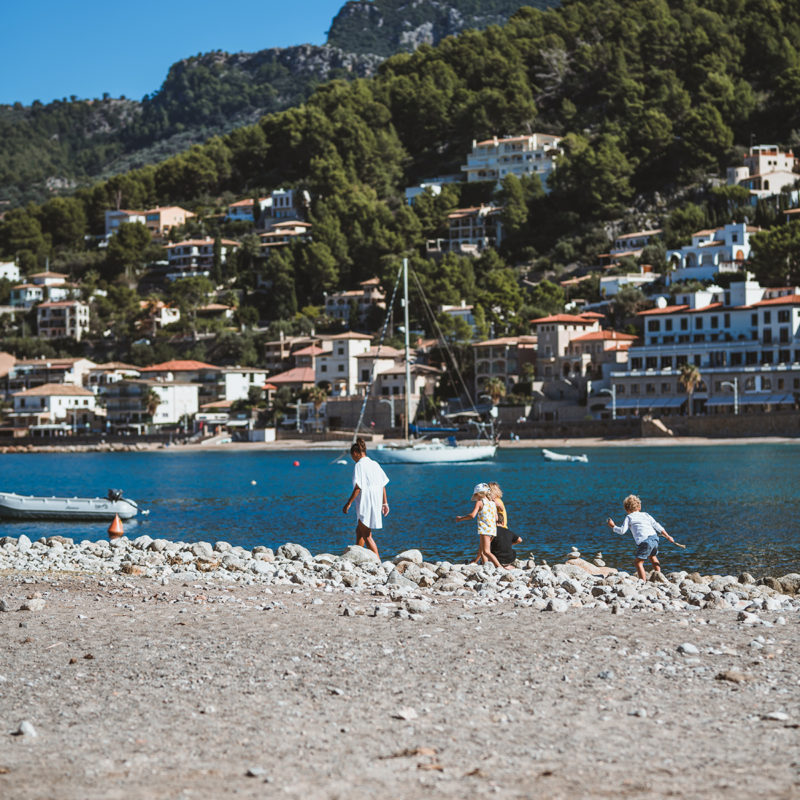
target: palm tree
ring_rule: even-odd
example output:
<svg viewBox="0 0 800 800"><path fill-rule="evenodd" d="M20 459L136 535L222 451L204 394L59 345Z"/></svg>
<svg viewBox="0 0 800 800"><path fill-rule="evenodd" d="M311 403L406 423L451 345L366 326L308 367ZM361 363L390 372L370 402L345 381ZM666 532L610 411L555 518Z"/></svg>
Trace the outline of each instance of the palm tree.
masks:
<svg viewBox="0 0 800 800"><path fill-rule="evenodd" d="M151 388L148 393L146 399L146 410L152 422L152 420L161 402L161 398L157 391Z"/></svg>
<svg viewBox="0 0 800 800"><path fill-rule="evenodd" d="M485 393L489 395L492 401L493 405L497 405L502 398L506 396L506 386L502 379L496 377L485 380L484 389Z"/></svg>
<svg viewBox="0 0 800 800"><path fill-rule="evenodd" d="M684 388L688 396L688 414L692 415L692 395L701 380L701 375L697 366L690 363L686 363L681 365L679 381Z"/></svg>
<svg viewBox="0 0 800 800"><path fill-rule="evenodd" d="M317 424L314 426L318 428L318 424L319 410L321 406L327 399L327 392L322 386L315 386L310 388L307 396L309 401L313 403L315 411L315 417Z"/></svg>

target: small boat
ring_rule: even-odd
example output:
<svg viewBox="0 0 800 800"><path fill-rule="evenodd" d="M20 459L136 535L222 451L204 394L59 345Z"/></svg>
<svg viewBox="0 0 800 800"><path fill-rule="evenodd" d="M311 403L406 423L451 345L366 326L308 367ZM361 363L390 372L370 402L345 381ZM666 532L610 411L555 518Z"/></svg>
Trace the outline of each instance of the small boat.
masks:
<svg viewBox="0 0 800 800"><path fill-rule="evenodd" d="M29 496L0 492L0 518L8 520L113 520L116 515L122 520L127 520L136 516L140 508L134 501L123 498L121 491L110 489L107 496L94 498Z"/></svg>
<svg viewBox="0 0 800 800"><path fill-rule="evenodd" d="M586 454L579 455L575 455L559 453L542 448L542 454L545 460L556 462L569 462L588 463L588 458Z"/></svg>
<svg viewBox="0 0 800 800"><path fill-rule="evenodd" d="M494 458L498 446L491 444L474 444L460 445L454 442L448 443L434 438L430 440L425 440L394 445L378 445L374 453L377 461L384 463L434 464L441 463L466 463Z"/></svg>

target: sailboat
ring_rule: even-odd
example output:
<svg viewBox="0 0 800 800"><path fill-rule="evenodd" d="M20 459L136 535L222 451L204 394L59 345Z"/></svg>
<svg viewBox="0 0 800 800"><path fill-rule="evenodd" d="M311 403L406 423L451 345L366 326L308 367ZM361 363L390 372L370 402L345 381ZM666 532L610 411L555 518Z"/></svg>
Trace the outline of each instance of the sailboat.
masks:
<svg viewBox="0 0 800 800"><path fill-rule="evenodd" d="M443 441L439 438L411 440L409 436L409 429L411 381L409 351L408 260L403 258L404 322L405 388L404 442L379 444L372 451L377 461L384 463L431 464L448 463L466 463L490 459L495 456L497 446L492 440L486 441L476 440L475 443L465 444L458 443L453 436ZM478 435L487 427L481 423L473 423L477 425ZM492 408L494 418L497 414L496 408Z"/></svg>

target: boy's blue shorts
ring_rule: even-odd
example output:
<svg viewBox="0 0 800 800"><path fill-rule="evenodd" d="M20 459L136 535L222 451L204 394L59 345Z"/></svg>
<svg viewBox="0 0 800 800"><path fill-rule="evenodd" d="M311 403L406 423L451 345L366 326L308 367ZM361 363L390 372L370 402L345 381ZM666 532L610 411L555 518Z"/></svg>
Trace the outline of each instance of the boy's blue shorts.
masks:
<svg viewBox="0 0 800 800"><path fill-rule="evenodd" d="M659 542L657 536L651 536L637 545L637 548L635 558L643 560L658 555Z"/></svg>

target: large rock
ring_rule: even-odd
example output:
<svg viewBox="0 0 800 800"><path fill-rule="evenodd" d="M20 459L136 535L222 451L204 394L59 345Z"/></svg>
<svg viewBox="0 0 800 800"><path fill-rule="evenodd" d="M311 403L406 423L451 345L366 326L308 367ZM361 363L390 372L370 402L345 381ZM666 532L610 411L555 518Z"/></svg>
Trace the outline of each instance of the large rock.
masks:
<svg viewBox="0 0 800 800"><path fill-rule="evenodd" d="M800 593L800 573L790 573L780 578L780 582L783 592L794 595Z"/></svg>
<svg viewBox="0 0 800 800"><path fill-rule="evenodd" d="M387 585L402 587L410 587L417 588L417 584L407 578L397 570L393 570L390 574L386 582Z"/></svg>
<svg viewBox="0 0 800 800"><path fill-rule="evenodd" d="M276 555L280 558L284 558L289 560L308 561L312 560L312 556L309 550L299 544L293 543L286 543L278 548Z"/></svg>
<svg viewBox="0 0 800 800"><path fill-rule="evenodd" d="M372 551L359 545L349 545L342 554L341 558L356 565L361 565L371 563L380 564L380 558Z"/></svg>
<svg viewBox="0 0 800 800"><path fill-rule="evenodd" d="M423 563L423 556L420 550L411 549L402 552L395 556L392 563L398 564L404 561L408 561L420 565Z"/></svg>
<svg viewBox="0 0 800 800"><path fill-rule="evenodd" d="M17 549L19 553L25 553L29 551L32 545L31 539L22 533L17 540Z"/></svg>

